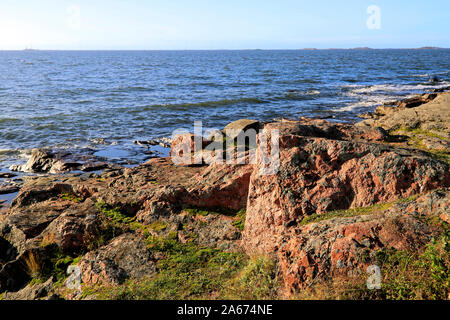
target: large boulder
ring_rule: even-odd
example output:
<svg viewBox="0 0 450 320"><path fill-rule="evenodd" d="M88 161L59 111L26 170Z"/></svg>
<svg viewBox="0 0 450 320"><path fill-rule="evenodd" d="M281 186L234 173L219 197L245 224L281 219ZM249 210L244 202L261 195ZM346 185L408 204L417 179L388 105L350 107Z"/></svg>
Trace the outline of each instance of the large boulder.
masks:
<svg viewBox="0 0 450 320"><path fill-rule="evenodd" d="M140 236L132 234L123 234L115 239L107 245L86 254L78 264L81 270L82 279L83 283L90 285L96 284L115 285L123 283L127 279L140 279L150 276L156 272L157 268L156 266L157 258L148 248L145 242Z"/></svg>
<svg viewBox="0 0 450 320"><path fill-rule="evenodd" d="M99 222L100 223L99 211L95 204L91 199L87 199L84 203L74 204L52 221L40 235L41 239L50 239L55 242L64 254L77 254L86 250L92 240L100 236Z"/></svg>
<svg viewBox="0 0 450 320"><path fill-rule="evenodd" d="M377 203L388 202L450 184L450 172L447 164L429 157L422 152L396 148L387 145L345 140L335 140L289 134L285 134L280 137L280 169L275 175L260 175L257 168L253 171L250 181L247 211L246 227L243 236L243 241L247 252L273 252L279 249L282 236L287 226L296 225L309 215L323 213L334 210L369 206ZM340 138L347 139L344 135Z"/></svg>

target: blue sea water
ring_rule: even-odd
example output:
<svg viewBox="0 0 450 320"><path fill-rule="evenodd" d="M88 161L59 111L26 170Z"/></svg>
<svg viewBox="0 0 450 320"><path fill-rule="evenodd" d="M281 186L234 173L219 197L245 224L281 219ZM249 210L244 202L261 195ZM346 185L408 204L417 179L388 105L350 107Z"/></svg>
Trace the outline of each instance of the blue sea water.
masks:
<svg viewBox="0 0 450 320"><path fill-rule="evenodd" d="M241 118L268 120L280 117L298 117L302 116L331 117L335 120L355 121L359 113L370 111L379 104L407 96L450 85L450 49L432 50L310 50L269 51L259 50L234 51L0 51L0 169L15 161L35 147L74 148L90 147L100 151L115 148L123 152L123 157L138 157L141 147L133 144L133 141L170 136L173 130L179 128L191 129L195 121L202 120L205 127L221 128L229 122ZM430 76L437 76L442 82L429 83Z"/></svg>

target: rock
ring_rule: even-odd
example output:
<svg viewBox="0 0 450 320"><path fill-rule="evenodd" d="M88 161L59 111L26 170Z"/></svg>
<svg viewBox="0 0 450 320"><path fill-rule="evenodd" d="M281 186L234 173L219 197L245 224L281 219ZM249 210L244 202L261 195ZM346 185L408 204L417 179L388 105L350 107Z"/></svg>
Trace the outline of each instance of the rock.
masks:
<svg viewBox="0 0 450 320"><path fill-rule="evenodd" d="M12 173L8 173L0 172L0 178L11 178L17 176L17 175Z"/></svg>
<svg viewBox="0 0 450 320"><path fill-rule="evenodd" d="M17 292L6 292L3 296L3 300L37 300L42 299L48 297L55 297L54 292L53 278L49 278L45 283L39 283L31 285L28 285L24 288Z"/></svg>
<svg viewBox="0 0 450 320"><path fill-rule="evenodd" d="M319 214L334 210L368 206L381 202L388 202L450 184L450 172L447 164L430 158L424 153L381 145L355 141L351 134L345 134L344 128L329 128L331 134L336 138L346 139L351 136L350 141L310 137L313 132L326 135L325 126L319 132L317 127L305 127L296 125L284 130L280 138L280 169L275 175L258 175L259 164L253 172L250 181L247 209L246 227L243 236L243 242L247 252L275 252L281 244L281 239L286 225L295 224L302 221L308 215ZM293 128L301 129L294 134Z"/></svg>
<svg viewBox="0 0 450 320"><path fill-rule="evenodd" d="M17 259L8 262L3 265L0 265L0 292L5 292L7 291L12 292L16 292L25 287L28 282L30 281L30 277L26 269L26 265L24 259L26 253L22 253Z"/></svg>
<svg viewBox="0 0 450 320"><path fill-rule="evenodd" d="M398 204L386 210L369 215L343 218L336 218L300 226L293 226L285 228L281 247L277 253L285 285L286 293L294 293L320 279L328 279L339 274L347 275L356 270L365 270L369 265L377 264L376 252L384 248L393 248L406 251L419 252L433 237L437 236L437 231L423 221L420 216L437 216L446 212L449 205L449 192L435 191L408 203Z"/></svg>
<svg viewBox="0 0 450 320"><path fill-rule="evenodd" d="M14 185L10 185L2 186L0 184L0 195L3 194L7 194L14 193L19 191L19 187L18 187Z"/></svg>
<svg viewBox="0 0 450 320"><path fill-rule="evenodd" d="M119 285L130 279L138 281L159 273L158 260L166 258L166 253L154 251L148 248L145 238L149 236L172 237L176 232L178 241L228 251L244 251L250 255L265 254L276 260L287 293L294 293L320 279L327 279L340 274L351 274L373 262L377 251L388 247L419 252L439 231L441 220L448 221L450 171L448 164L435 159L427 152L399 147L383 127L375 126L381 118L373 117L371 125L358 126L315 119L284 119L264 125L266 129L279 131L280 165L274 174L260 175L263 164L238 164L215 163L192 166L174 164L171 158L156 158L132 168L107 168L101 173L80 173L33 176L24 176L22 188L9 207L0 213L0 292L13 291L16 297L37 298L58 298L57 293L29 285L30 277L24 267L24 260L31 251L44 261L54 259L46 249L58 247L63 255L84 255L79 264L86 285ZM388 117L393 118L399 113L432 108L445 102L445 95L439 95L431 102L414 108L396 109ZM182 144L192 148L195 137L189 134L172 144L175 149ZM439 134L444 142L448 137L442 130L422 136L424 143L439 143L430 139ZM331 219L330 211L376 205L380 206L358 210L351 216L335 211ZM101 161L86 156L81 163L86 163L92 170ZM234 216L240 209L247 209L244 232L234 225L242 227L242 212ZM209 140L201 138L202 153L208 153ZM35 158L39 168L50 168L45 159ZM61 154L53 159L69 162L69 156ZM63 298L78 299L83 297L79 292ZM419 198L400 201L398 199L421 194ZM441 113L441 126L447 119ZM429 123L424 117L421 128ZM133 217L132 223L122 217ZM248 151L244 160L251 159Z"/></svg>
<svg viewBox="0 0 450 320"><path fill-rule="evenodd" d="M63 253L72 255L77 254L87 249L89 242L100 236L99 219L99 212L94 203L90 198L83 203L73 206L65 211L50 223L46 229L41 234L41 238L51 238L56 243Z"/></svg>
<svg viewBox="0 0 450 320"><path fill-rule="evenodd" d="M41 179L35 180L36 184L32 182L25 183L22 187L19 193L16 197L11 203L12 211L16 210L19 211L24 207L28 206L32 204L42 202L58 196L63 193L75 193L73 187L69 184L57 182L55 183L50 182L47 184L45 178Z"/></svg>
<svg viewBox="0 0 450 320"><path fill-rule="evenodd" d="M240 247L241 231L234 226L233 225L234 219L231 217L215 214L211 214L207 216L198 216L186 218L182 220L183 226L183 230L178 231L178 237L183 244L189 241L193 241L198 245L216 248L226 251L239 251Z"/></svg>
<svg viewBox="0 0 450 320"><path fill-rule="evenodd" d="M424 135L417 135L418 138L421 139L421 143L428 149L433 150L438 150L443 151L450 150L450 142L436 137Z"/></svg>
<svg viewBox="0 0 450 320"><path fill-rule="evenodd" d="M212 142L202 137L196 136L193 134L187 133L185 134L176 135L173 139L172 138L170 155L172 157L176 156L182 158L182 157L186 158L186 164L191 164L195 162L194 157L187 156L187 154L191 154L195 152L200 152L204 148ZM202 162L200 158L200 165Z"/></svg>
<svg viewBox="0 0 450 320"><path fill-rule="evenodd" d="M446 87L434 89L431 90L432 92L437 93L441 93L447 91L449 91L450 90L450 86L448 86Z"/></svg>
<svg viewBox="0 0 450 320"><path fill-rule="evenodd" d="M154 185L155 191L148 195L143 203L141 196L142 207L137 213L138 221L149 224L162 217L167 216L178 212L182 209L187 207L202 208L221 208L227 210L238 210L245 208L247 200L249 179L253 169L253 165L236 165L214 164L201 168L188 168L172 165L168 159L153 162L153 170L161 173L170 172L171 178L175 178L178 186L174 187L164 182Z"/></svg>
<svg viewBox="0 0 450 320"><path fill-rule="evenodd" d="M385 141L388 136L387 132L383 129L378 127L356 127L350 124L334 123L320 119L301 118L300 120L289 120L283 119L277 122L267 124L264 129L271 130L275 129L280 131L280 137L284 136L284 137L288 138L291 136L317 137L329 139L346 140L354 140L370 142L378 142Z"/></svg>
<svg viewBox="0 0 450 320"><path fill-rule="evenodd" d="M98 171L103 169L108 168L108 163L104 162L88 162L80 167L80 170L85 172Z"/></svg>
<svg viewBox="0 0 450 320"><path fill-rule="evenodd" d="M366 112L368 113L363 113L358 115L359 118L366 119L373 119L374 117L373 113L371 112Z"/></svg>
<svg viewBox="0 0 450 320"><path fill-rule="evenodd" d="M32 155L25 165L14 165L10 167L10 171L20 171L32 173L48 173L55 174L64 173L75 170L91 171L100 170L112 165L105 162L100 158L92 154L86 154L86 152L94 152L91 150L83 150L84 153L75 154L67 151L51 151L43 149L32 149Z"/></svg>
<svg viewBox="0 0 450 320"><path fill-rule="evenodd" d="M395 111L396 110L394 107L390 106L383 105L375 108L374 113L374 117L373 115L370 119L377 117L384 116Z"/></svg>
<svg viewBox="0 0 450 320"><path fill-rule="evenodd" d="M44 172L57 173L71 170L80 166L80 164L76 162L68 161L64 160L64 157L68 155L67 153L54 153L48 150L40 149L33 149L32 153L30 158L25 165L20 166L16 165L11 166L10 169L12 171L20 171L34 173L40 173Z"/></svg>
<svg viewBox="0 0 450 320"><path fill-rule="evenodd" d="M450 92L445 92L436 96L434 95L425 95L426 99L422 97L418 98L408 99L400 103L398 108L397 108L391 113L384 115L377 119L370 119L362 121L355 125L360 127L367 126L377 126L389 131L405 127L412 129L420 128L426 130L450 131ZM429 98L431 101L427 102Z"/></svg>
<svg viewBox="0 0 450 320"><path fill-rule="evenodd" d="M253 170L253 165L238 165L212 164L204 169L202 172L195 176L195 181L188 190L189 194L184 201L196 207L209 208L219 207L234 210L239 210L246 207L249 183L251 174Z"/></svg>
<svg viewBox="0 0 450 320"><path fill-rule="evenodd" d="M49 172L55 162L54 154L48 150L38 149L33 149L31 157L25 165L17 167L18 166L13 166L9 169L13 171L36 172Z"/></svg>
<svg viewBox="0 0 450 320"><path fill-rule="evenodd" d="M434 83L442 81L436 76L431 76L429 80L429 82Z"/></svg>
<svg viewBox="0 0 450 320"><path fill-rule="evenodd" d="M145 243L139 236L131 234L125 234L120 236L107 245L85 255L79 263L83 283L90 285L95 284L102 284L117 285L130 278L136 280L150 276L155 273L157 269L156 264L157 259L147 247Z"/></svg>
<svg viewBox="0 0 450 320"><path fill-rule="evenodd" d="M256 120L242 119L235 121L225 126L224 131L226 135L232 139L234 139L238 137L241 133L245 133L246 130L253 129L256 131L258 130L260 126L260 122Z"/></svg>
<svg viewBox="0 0 450 320"><path fill-rule="evenodd" d="M134 141L134 143L139 145L148 147L149 146L155 146L159 144L156 140L146 140L148 141L136 140L138 141Z"/></svg>
<svg viewBox="0 0 450 320"><path fill-rule="evenodd" d="M19 254L17 248L11 243L6 239L1 236L0 237L0 265L2 265L10 261L13 261Z"/></svg>

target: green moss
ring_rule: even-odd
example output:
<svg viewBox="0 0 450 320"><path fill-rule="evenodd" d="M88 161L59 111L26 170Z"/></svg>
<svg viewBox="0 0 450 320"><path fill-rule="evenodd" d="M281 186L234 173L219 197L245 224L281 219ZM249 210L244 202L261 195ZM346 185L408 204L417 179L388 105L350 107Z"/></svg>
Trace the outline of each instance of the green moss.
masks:
<svg viewBox="0 0 450 320"><path fill-rule="evenodd" d="M221 290L226 280L236 276L237 272L245 265L247 258L244 254L224 252L213 248L197 246L192 242L184 244L178 242L176 233L172 233L166 238L153 236L146 240L152 250L163 254L167 257L159 261L158 265L159 273L141 281L129 281L117 288L96 288L94 291L100 299L122 299L126 300L145 299L199 299L210 298L212 294Z"/></svg>
<svg viewBox="0 0 450 320"><path fill-rule="evenodd" d="M420 135L424 135L430 137L440 139L444 141L449 142L450 140L445 137L434 132L424 130L420 129L414 129L403 127L401 129L394 130L389 133L389 140L394 142L395 138L399 143L399 137L403 138L402 142L407 142L408 145L416 149L419 149L426 152L433 158L450 164L450 150L440 150L430 149L425 146L421 137L420 139Z"/></svg>
<svg viewBox="0 0 450 320"><path fill-rule="evenodd" d="M246 212L246 211L244 208L236 213L236 219L233 223L233 227L234 226L240 230L243 231L245 226Z"/></svg>
<svg viewBox="0 0 450 320"><path fill-rule="evenodd" d="M214 211L202 210L203 209L193 208L188 208L183 210L191 216L201 215L199 216L215 215L219 215L219 213Z"/></svg>
<svg viewBox="0 0 450 320"><path fill-rule="evenodd" d="M319 280L313 285L300 291L294 298L298 299L319 300L369 300L448 300L450 284L450 233L448 225L444 221L441 235L431 241L420 251L404 251L393 248L384 248L375 252L375 261L370 257L371 264L379 265L381 272L381 288L374 290L368 289L366 284L368 277L365 268L354 270L353 274L336 275L326 280Z"/></svg>
<svg viewBox="0 0 450 320"><path fill-rule="evenodd" d="M107 204L103 202L97 202L96 205L100 212L102 212L106 217L112 221L119 223L123 223L126 224L135 221L135 217L130 217L124 214L120 209L121 208L113 208Z"/></svg>
<svg viewBox="0 0 450 320"><path fill-rule="evenodd" d="M435 132L433 132L416 128L417 129L414 129L408 128L404 126L392 132L392 134L398 134L407 133L410 137L412 136L413 137L419 135L425 135L433 138L437 138L445 141L450 142L450 140L443 136L446 134L440 135Z"/></svg>
<svg viewBox="0 0 450 320"><path fill-rule="evenodd" d="M166 222L156 221L154 222L148 226L151 229L157 231L162 231L166 229L168 225L168 223Z"/></svg>
<svg viewBox="0 0 450 320"><path fill-rule="evenodd" d="M205 208L193 207L188 208L184 209L185 212L192 216L201 215L199 216L217 215L236 216L240 212L243 210L234 210L221 207Z"/></svg>
<svg viewBox="0 0 450 320"><path fill-rule="evenodd" d="M89 251L94 250L108 243L112 239L130 230L135 230L139 228L145 229L135 221L135 217L130 217L124 214L119 208L115 208L103 202L97 202L96 206L102 215L100 217L97 232L93 233L93 237L85 239L86 246Z"/></svg>
<svg viewBox="0 0 450 320"><path fill-rule="evenodd" d="M76 203L80 203L84 201L83 199L79 197L75 194L71 193L62 193L60 196L61 199L67 201L75 202Z"/></svg>

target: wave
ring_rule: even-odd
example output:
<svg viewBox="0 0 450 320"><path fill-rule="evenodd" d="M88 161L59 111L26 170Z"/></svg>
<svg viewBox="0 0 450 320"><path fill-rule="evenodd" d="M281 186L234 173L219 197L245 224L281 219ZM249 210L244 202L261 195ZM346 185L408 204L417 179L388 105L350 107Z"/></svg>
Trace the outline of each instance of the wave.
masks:
<svg viewBox="0 0 450 320"><path fill-rule="evenodd" d="M394 93L400 94L404 93L421 91L426 90L438 89L445 88L450 86L450 82L444 81L437 84L432 84L434 83L426 84L407 85L395 84L390 84L364 85L343 85L342 88L346 88L351 89L344 93L344 95L349 96L357 96L367 94L380 94L386 92L396 94Z"/></svg>
<svg viewBox="0 0 450 320"><path fill-rule="evenodd" d="M405 98L411 97L418 93L429 90L436 89L445 88L449 86L450 82L444 81L437 84L390 84L362 85L354 84L347 84L340 87L344 89L342 95L359 100L350 103L336 111L350 112L356 109L363 108L370 108L378 106L388 102L398 100L400 97Z"/></svg>
<svg viewBox="0 0 450 320"><path fill-rule="evenodd" d="M395 96L390 98L380 99L378 100L360 101L353 103L351 103L347 105L336 110L336 111L343 112L350 112L360 108L366 108L375 107L383 104L387 102L395 100Z"/></svg>

